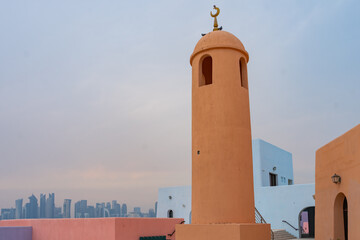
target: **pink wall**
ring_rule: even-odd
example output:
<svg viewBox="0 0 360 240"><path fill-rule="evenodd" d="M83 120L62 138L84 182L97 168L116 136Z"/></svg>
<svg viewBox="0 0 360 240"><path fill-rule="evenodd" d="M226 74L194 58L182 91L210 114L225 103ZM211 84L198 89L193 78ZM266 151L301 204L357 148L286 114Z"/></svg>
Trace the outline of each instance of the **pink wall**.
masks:
<svg viewBox="0 0 360 240"><path fill-rule="evenodd" d="M18 220L8 220L0 221L0 226L33 226L33 240L115 240L139 240L139 237L144 236L154 236L167 235L173 232L176 224L180 223L184 219L152 218L97 218L93 219L40 219ZM175 240L174 236L171 240Z"/></svg>

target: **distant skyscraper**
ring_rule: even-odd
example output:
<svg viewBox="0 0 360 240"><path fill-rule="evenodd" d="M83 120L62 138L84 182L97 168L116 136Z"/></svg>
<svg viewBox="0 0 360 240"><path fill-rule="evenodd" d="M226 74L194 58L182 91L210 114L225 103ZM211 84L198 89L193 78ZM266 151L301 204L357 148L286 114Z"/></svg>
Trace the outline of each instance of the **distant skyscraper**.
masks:
<svg viewBox="0 0 360 240"><path fill-rule="evenodd" d="M22 213L23 199L19 199L15 201L16 210L15 217L17 219L21 219L22 217Z"/></svg>
<svg viewBox="0 0 360 240"><path fill-rule="evenodd" d="M148 217L153 218L155 217L155 213L154 209L149 209Z"/></svg>
<svg viewBox="0 0 360 240"><path fill-rule="evenodd" d="M112 207L110 213L111 217L120 217L121 215L121 208L120 204L118 204L116 200L113 200L112 203Z"/></svg>
<svg viewBox="0 0 360 240"><path fill-rule="evenodd" d="M81 202L79 201L77 201L74 205L74 218L81 218L80 207Z"/></svg>
<svg viewBox="0 0 360 240"><path fill-rule="evenodd" d="M62 210L61 207L55 207L54 210L54 218L63 218Z"/></svg>
<svg viewBox="0 0 360 240"><path fill-rule="evenodd" d="M25 206L25 211L24 218L29 219L31 218L30 213L31 212L30 209L30 203L26 203Z"/></svg>
<svg viewBox="0 0 360 240"><path fill-rule="evenodd" d="M158 202L156 200L155 205L155 217L157 217L157 210Z"/></svg>
<svg viewBox="0 0 360 240"><path fill-rule="evenodd" d="M134 211L135 215L138 215L139 217L143 217L143 214L141 212L141 208L139 207L134 207Z"/></svg>
<svg viewBox="0 0 360 240"><path fill-rule="evenodd" d="M105 204L103 203L96 203L95 216L99 218L102 217L104 217L104 212Z"/></svg>
<svg viewBox="0 0 360 240"><path fill-rule="evenodd" d="M63 218L70 218L71 216L71 199L64 199L63 210Z"/></svg>
<svg viewBox="0 0 360 240"><path fill-rule="evenodd" d="M116 204L114 211L114 217L120 217L121 215L121 205L120 204Z"/></svg>
<svg viewBox="0 0 360 240"><path fill-rule="evenodd" d="M139 207L134 207L134 212L137 213L141 213L141 208Z"/></svg>
<svg viewBox="0 0 360 240"><path fill-rule="evenodd" d="M75 203L75 218L85 218L85 214L87 210L87 200L81 200Z"/></svg>
<svg viewBox="0 0 360 240"><path fill-rule="evenodd" d="M87 213L87 200L81 200L80 203L81 203L80 206L80 210L84 218L85 216L86 211Z"/></svg>
<svg viewBox="0 0 360 240"><path fill-rule="evenodd" d="M38 218L38 202L37 198L33 195L29 197L29 202L30 203L26 204L26 214L27 214L26 218L32 219L34 218Z"/></svg>
<svg viewBox="0 0 360 240"><path fill-rule="evenodd" d="M94 206L87 206L87 208L86 212L85 217L90 218L94 218L95 216L95 210Z"/></svg>
<svg viewBox="0 0 360 240"><path fill-rule="evenodd" d="M127 215L127 205L124 203L122 206L122 212L121 213L122 217L126 217Z"/></svg>
<svg viewBox="0 0 360 240"><path fill-rule="evenodd" d="M110 212L111 208L111 203L109 202L106 203L106 207Z"/></svg>
<svg viewBox="0 0 360 240"><path fill-rule="evenodd" d="M116 217L121 217L121 205L119 204L117 204L115 209Z"/></svg>
<svg viewBox="0 0 360 240"><path fill-rule="evenodd" d="M39 214L39 218L45 218L46 216L45 211L46 213L46 195L44 194L40 194L40 201Z"/></svg>
<svg viewBox="0 0 360 240"><path fill-rule="evenodd" d="M112 209L115 209L117 204L117 200L112 200Z"/></svg>
<svg viewBox="0 0 360 240"><path fill-rule="evenodd" d="M16 209L14 208L9 208L7 209L1 209L1 217L0 219L4 220L7 219L15 219Z"/></svg>
<svg viewBox="0 0 360 240"><path fill-rule="evenodd" d="M45 214L46 218L54 218L55 208L55 195L56 194L53 193L49 194L49 195L46 201L46 203Z"/></svg>

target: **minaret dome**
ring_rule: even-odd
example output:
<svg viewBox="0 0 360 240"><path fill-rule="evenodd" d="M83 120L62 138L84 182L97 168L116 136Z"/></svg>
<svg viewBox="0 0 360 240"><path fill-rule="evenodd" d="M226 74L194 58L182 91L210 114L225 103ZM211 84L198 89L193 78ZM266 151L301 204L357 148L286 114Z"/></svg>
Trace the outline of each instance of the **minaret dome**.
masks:
<svg viewBox="0 0 360 240"><path fill-rule="evenodd" d="M231 49L236 50L242 53L245 57L247 62L249 61L249 55L241 41L235 36L232 34L228 32L224 31L214 31L207 34L200 39L196 45L192 54L190 58L190 64L192 65L193 60L196 55L203 52L207 50L218 48L219 49L223 48L224 49Z"/></svg>

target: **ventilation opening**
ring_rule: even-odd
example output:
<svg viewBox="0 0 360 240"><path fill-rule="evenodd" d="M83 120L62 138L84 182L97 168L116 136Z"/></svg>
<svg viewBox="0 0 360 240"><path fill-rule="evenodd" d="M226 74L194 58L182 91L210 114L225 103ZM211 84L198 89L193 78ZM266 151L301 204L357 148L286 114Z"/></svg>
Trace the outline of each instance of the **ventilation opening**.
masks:
<svg viewBox="0 0 360 240"><path fill-rule="evenodd" d="M212 58L209 56L208 56L204 58L201 63L200 76L199 86L207 85L212 84Z"/></svg>
<svg viewBox="0 0 360 240"><path fill-rule="evenodd" d="M173 210L168 210L168 218L173 218Z"/></svg>
<svg viewBox="0 0 360 240"><path fill-rule="evenodd" d="M241 87L243 87L247 89L248 89L248 85L247 74L246 62L244 58L241 58L239 62L240 71L240 75Z"/></svg>

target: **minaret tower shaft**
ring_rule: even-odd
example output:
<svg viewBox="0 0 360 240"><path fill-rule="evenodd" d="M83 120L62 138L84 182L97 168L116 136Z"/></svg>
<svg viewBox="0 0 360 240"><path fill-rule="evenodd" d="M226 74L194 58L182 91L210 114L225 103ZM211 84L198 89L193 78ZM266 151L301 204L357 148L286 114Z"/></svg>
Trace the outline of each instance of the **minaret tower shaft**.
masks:
<svg viewBox="0 0 360 240"><path fill-rule="evenodd" d="M252 159L251 133L249 99L249 95L247 79L247 64L249 57L242 43L233 34L223 31L213 31L202 37L196 46L190 60L192 67L192 223L197 224L226 223L255 223Z"/></svg>

